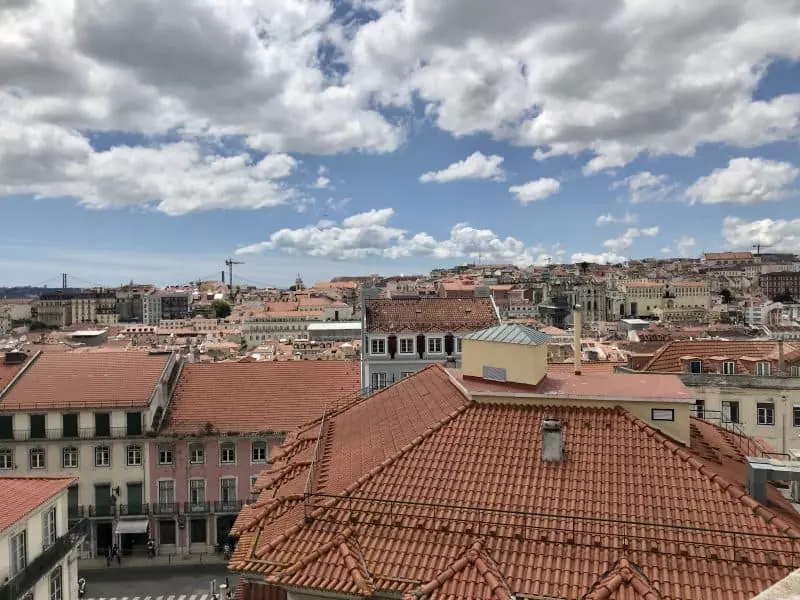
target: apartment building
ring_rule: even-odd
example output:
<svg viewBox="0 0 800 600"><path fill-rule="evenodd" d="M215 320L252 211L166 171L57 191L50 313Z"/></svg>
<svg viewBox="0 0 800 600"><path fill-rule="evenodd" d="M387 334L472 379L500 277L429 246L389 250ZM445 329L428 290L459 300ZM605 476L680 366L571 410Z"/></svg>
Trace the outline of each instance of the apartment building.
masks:
<svg viewBox="0 0 800 600"><path fill-rule="evenodd" d="M762 291L767 297L773 299L777 296L787 294L796 300L800 300L800 272L795 272L786 271L762 274L759 279L759 284Z"/></svg>
<svg viewBox="0 0 800 600"><path fill-rule="evenodd" d="M146 542L148 465L146 449L146 435L162 416L181 366L177 357L170 354L152 354L145 351L77 353L50 353L43 351L29 357L23 365L13 361L1 370L0 382L6 382L0 393L0 477L39 476L71 476L80 480L68 489L69 514L72 518L87 517L91 520L87 550L97 554L117 542L125 551Z"/></svg>
<svg viewBox="0 0 800 600"><path fill-rule="evenodd" d="M649 316L654 317L658 316L660 311L684 308L691 308L699 310L709 310L711 306L711 292L709 283L705 281L657 281L642 280L621 282L620 286L624 292L624 303L620 308L620 313L626 316Z"/></svg>
<svg viewBox="0 0 800 600"><path fill-rule="evenodd" d="M711 252L703 254L703 263L710 267L744 265L750 264L757 261L751 252Z"/></svg>
<svg viewBox="0 0 800 600"><path fill-rule="evenodd" d="M117 309L117 301L115 291L102 290L87 290L74 294L70 304L72 324L93 323L108 325L116 325L119 320Z"/></svg>
<svg viewBox="0 0 800 600"><path fill-rule="evenodd" d="M234 362L186 365L182 373L163 426L156 437L148 442L149 494L151 501L151 532L163 552L206 552L225 543L236 516L248 498L255 478L271 462L274 451L283 441L287 433L337 407L359 399L360 381L358 363L335 361L313 362L293 361L289 362Z"/></svg>
<svg viewBox="0 0 800 600"><path fill-rule="evenodd" d="M10 477L0 479L0 600L78 600L77 550L85 536L86 520L71 522L68 517L67 489L78 481L74 478L27 478Z"/></svg>
<svg viewBox="0 0 800 600"><path fill-rule="evenodd" d="M40 295L34 303L32 310L32 320L40 322L50 327L64 327L72 324L72 317L71 302L74 294L67 292L56 291L54 292Z"/></svg>
<svg viewBox="0 0 800 600"><path fill-rule="evenodd" d="M500 323L500 317L492 297L436 297L413 299L385 299L371 298L365 299L365 329L362 347L362 386L378 388L410 375L430 364L450 362L455 365L460 359L463 335Z"/></svg>
<svg viewBox="0 0 800 600"><path fill-rule="evenodd" d="M147 325L158 325L162 320L179 319L186 319L189 315L192 294L186 290L161 290L145 296L142 299L142 322Z"/></svg>
<svg viewBox="0 0 800 600"><path fill-rule="evenodd" d="M249 348L255 347L265 341L285 339L290 341L296 339L308 339L308 328L311 323L323 323L325 314L323 310L310 310L302 311L296 310L286 311L270 310L265 312L260 312L244 316L242 320L242 336Z"/></svg>

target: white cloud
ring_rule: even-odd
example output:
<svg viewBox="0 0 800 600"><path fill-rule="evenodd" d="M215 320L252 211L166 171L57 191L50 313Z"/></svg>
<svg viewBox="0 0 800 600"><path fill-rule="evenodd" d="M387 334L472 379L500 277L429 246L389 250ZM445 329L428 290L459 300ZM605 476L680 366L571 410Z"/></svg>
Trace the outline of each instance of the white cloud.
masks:
<svg viewBox="0 0 800 600"><path fill-rule="evenodd" d="M635 223L638 217L634 214L628 213L618 216L608 213L607 214L601 215L597 217L595 223L598 227L610 224L631 224Z"/></svg>
<svg viewBox="0 0 800 600"><path fill-rule="evenodd" d="M512 237L502 238L490 229L477 229L465 223L458 223L452 227L448 239L438 240L424 232L412 233L389 224L395 212L390 208L372 210L347 217L339 223L326 221L296 229L282 229L272 233L266 241L239 248L236 254L253 254L269 250L280 250L288 253L341 260L375 257L390 259L413 257L424 257L440 259L464 259L523 264L532 264L539 249L526 246L524 242Z"/></svg>
<svg viewBox="0 0 800 600"><path fill-rule="evenodd" d="M480 151L476 151L465 159L451 164L443 170L426 172L418 179L422 183L438 182L442 183L460 180L474 180L485 179L499 181L503 179L505 174L501 166L505 158L498 155L485 156Z"/></svg>
<svg viewBox="0 0 800 600"><path fill-rule="evenodd" d="M617 238L610 239L603 241L603 246L615 252L629 248L632 246L636 238L641 237L654 237L658 235L659 231L659 227L656 226L647 228L628 228L623 234Z"/></svg>
<svg viewBox="0 0 800 600"><path fill-rule="evenodd" d="M320 166L317 172L317 176L316 180L312 183L310 187L314 189L334 189L330 179L327 175L328 171L326 167Z"/></svg>
<svg viewBox="0 0 800 600"><path fill-rule="evenodd" d="M700 178L688 188L686 194L692 203L698 202L706 204L731 203L744 205L784 199L791 193L791 185L800 175L800 170L789 163L757 158L737 158L729 161L727 167L714 170L711 174Z"/></svg>
<svg viewBox="0 0 800 600"><path fill-rule="evenodd" d="M675 243L676 248L678 256L683 258L691 255L693 249L697 244L695 238L688 236L681 236Z"/></svg>
<svg viewBox="0 0 800 600"><path fill-rule="evenodd" d="M331 197L329 197L326 202L327 206L334 210L341 210L350 203L352 199L347 197L339 199L335 199Z"/></svg>
<svg viewBox="0 0 800 600"><path fill-rule="evenodd" d="M655 175L648 171L644 171L632 175L622 180L616 182L612 184L611 189L618 189L623 188L627 189L630 202L636 204L664 200L676 188L676 184L671 184L666 175Z"/></svg>
<svg viewBox="0 0 800 600"><path fill-rule="evenodd" d="M768 249L773 252L800 253L800 219L789 220L768 218L751 221L746 221L737 217L726 217L723 221L722 236L729 247L749 251L754 244L761 244L763 249Z"/></svg>
<svg viewBox="0 0 800 600"><path fill-rule="evenodd" d="M525 205L531 202L542 200L556 193L560 190L560 182L552 178L542 178L519 185L510 186L509 190L512 194L516 195L518 200L521 204Z"/></svg>
<svg viewBox="0 0 800 600"><path fill-rule="evenodd" d="M672 251L671 247L667 246L660 248L660 253L662 254L669 255Z"/></svg>
<svg viewBox="0 0 800 600"><path fill-rule="evenodd" d="M584 262L602 264L615 264L627 262L627 258L612 252L595 253L581 252L571 254L571 263L579 263Z"/></svg>

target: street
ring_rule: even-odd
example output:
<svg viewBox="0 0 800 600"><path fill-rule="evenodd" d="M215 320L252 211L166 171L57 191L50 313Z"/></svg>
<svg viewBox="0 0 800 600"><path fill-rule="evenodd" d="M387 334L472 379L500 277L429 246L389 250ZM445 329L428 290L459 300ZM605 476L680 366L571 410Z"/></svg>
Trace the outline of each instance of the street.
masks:
<svg viewBox="0 0 800 600"><path fill-rule="evenodd" d="M86 600L97 599L110 600L114 599L141 600L171 600L206 600L210 595L210 582L215 579L218 586L228 577L232 588L236 585L239 576L229 573L224 565L177 565L173 567L134 567L101 571L95 570L78 574L86 579Z"/></svg>

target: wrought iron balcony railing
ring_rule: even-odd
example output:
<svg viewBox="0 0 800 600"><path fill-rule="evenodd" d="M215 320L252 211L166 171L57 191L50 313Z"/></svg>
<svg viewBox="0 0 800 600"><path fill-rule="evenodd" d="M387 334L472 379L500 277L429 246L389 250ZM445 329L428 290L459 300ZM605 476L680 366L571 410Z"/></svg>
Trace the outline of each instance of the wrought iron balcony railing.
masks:
<svg viewBox="0 0 800 600"><path fill-rule="evenodd" d="M210 512L210 503L206 501L201 502L188 502L184 503L184 513L189 514L195 514L206 513Z"/></svg>
<svg viewBox="0 0 800 600"><path fill-rule="evenodd" d="M244 502L243 500L227 500L223 501L214 501L214 513L238 513L243 508Z"/></svg>
<svg viewBox="0 0 800 600"><path fill-rule="evenodd" d="M139 503L137 504L123 504L119 505L119 513L120 517L129 516L149 516L150 508L149 504L143 503Z"/></svg>
<svg viewBox="0 0 800 600"><path fill-rule="evenodd" d="M100 439L133 438L146 437L145 429L141 428L114 427L99 430L93 428L65 429L61 428L55 429L37 430L23 429L7 430L0 433L0 441L69 440Z"/></svg>

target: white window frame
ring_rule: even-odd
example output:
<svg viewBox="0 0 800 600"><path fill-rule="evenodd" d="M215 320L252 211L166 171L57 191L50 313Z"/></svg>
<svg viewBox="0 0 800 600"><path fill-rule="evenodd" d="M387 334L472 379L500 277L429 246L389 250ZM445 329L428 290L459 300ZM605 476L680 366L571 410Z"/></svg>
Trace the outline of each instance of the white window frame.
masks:
<svg viewBox="0 0 800 600"><path fill-rule="evenodd" d="M463 345L463 338L461 337L455 337L455 353L457 354L461 354L463 350L462 351Z"/></svg>
<svg viewBox="0 0 800 600"><path fill-rule="evenodd" d="M735 375L736 371L735 361L723 361L723 367L722 371L724 375Z"/></svg>
<svg viewBox="0 0 800 600"><path fill-rule="evenodd" d="M11 558L10 575L12 578L17 575L27 567L28 563L28 555L27 534L27 530L23 530L18 533L10 537L10 560Z"/></svg>
<svg viewBox="0 0 800 600"><path fill-rule="evenodd" d="M198 478L190 478L187 483L188 487L188 502L191 507L198 507L207 502L207 484L205 478ZM202 490L202 499L196 499L192 497L193 490ZM201 483L203 486L193 486L197 483Z"/></svg>
<svg viewBox="0 0 800 600"><path fill-rule="evenodd" d="M762 426L775 426L775 403L763 402L765 403L757 403L757 425ZM759 407L758 404L771 405L767 406Z"/></svg>
<svg viewBox="0 0 800 600"><path fill-rule="evenodd" d="M196 444L190 444L189 449L189 464L205 464L205 447L201 444L194 443Z"/></svg>
<svg viewBox="0 0 800 600"><path fill-rule="evenodd" d="M441 336L432 336L426 338L426 353L432 355L437 355L444 354L444 338ZM435 346L434 342L438 342L439 350L432 350L431 348L434 344Z"/></svg>
<svg viewBox="0 0 800 600"><path fill-rule="evenodd" d="M62 449L62 468L79 468L79 448L72 446L67 446Z"/></svg>
<svg viewBox="0 0 800 600"><path fill-rule="evenodd" d="M143 451L142 446L133 444L135 445L128 445L126 448L126 462L127 466L142 466L143 462ZM138 461L135 459L138 455Z"/></svg>
<svg viewBox="0 0 800 600"><path fill-rule="evenodd" d="M264 441L256 440L251 443L251 464L264 464L267 462L268 448L268 444ZM263 458L257 457L256 455L256 451L263 451Z"/></svg>
<svg viewBox="0 0 800 600"><path fill-rule="evenodd" d="M158 445L158 465L163 466L174 465L174 447L166 444ZM165 460L165 457L168 453L169 461Z"/></svg>
<svg viewBox="0 0 800 600"><path fill-rule="evenodd" d="M398 339L398 353L404 355L413 355L415 352L416 341L414 337L408 336L403 336ZM410 350L404 350L403 346L405 342L410 342Z"/></svg>
<svg viewBox="0 0 800 600"><path fill-rule="evenodd" d="M386 372L372 372L370 375L370 384L373 389L381 389L387 386L388 377ZM374 380L377 383L373 383Z"/></svg>
<svg viewBox="0 0 800 600"><path fill-rule="evenodd" d="M370 337L369 343L370 343L369 349L370 351L370 355L377 356L385 356L387 353L387 337Z"/></svg>
<svg viewBox="0 0 800 600"><path fill-rule="evenodd" d="M796 404L792 408L792 423L793 427L800 427L800 405Z"/></svg>
<svg viewBox="0 0 800 600"><path fill-rule="evenodd" d="M795 365L791 365L791 376L794 377L800 377L800 365L796 364Z"/></svg>
<svg viewBox="0 0 800 600"><path fill-rule="evenodd" d="M45 469L47 461L46 458L46 452L44 448L40 447L36 447L29 450L29 465L31 470ZM41 457L41 460L34 461L34 456Z"/></svg>
<svg viewBox="0 0 800 600"><path fill-rule="evenodd" d="M233 476L224 476L219 478L219 496L221 504L234 504L238 499L238 481L237 477ZM224 498L223 489L225 489L225 485L223 484L227 481L233 481L233 498L227 500Z"/></svg>
<svg viewBox="0 0 800 600"><path fill-rule="evenodd" d="M702 360L698 359L693 359L689 361L688 360L689 374L702 374ZM693 371L692 366L695 363L699 365L698 371L697 372Z"/></svg>
<svg viewBox="0 0 800 600"><path fill-rule="evenodd" d="M45 549L53 545L57 538L56 506L52 506L42 513L42 522L43 548Z"/></svg>
<svg viewBox="0 0 800 600"><path fill-rule="evenodd" d="M60 564L52 570L48 576L48 590L49 594L48 596L49 600L63 600L63 570Z"/></svg>
<svg viewBox="0 0 800 600"><path fill-rule="evenodd" d="M95 467L101 468L107 468L111 466L111 447L106 445L99 445L94 447L94 463ZM106 464L101 464L104 462L100 459L103 455L103 451L105 451L106 457Z"/></svg>
<svg viewBox="0 0 800 600"><path fill-rule="evenodd" d="M14 464L14 452L12 448L7 448L3 447L5 448L0 448L0 470L13 470Z"/></svg>
<svg viewBox="0 0 800 600"><path fill-rule="evenodd" d="M771 376L771 363L768 361L760 361L756 363L756 376Z"/></svg>
<svg viewBox="0 0 800 600"><path fill-rule="evenodd" d="M158 504L162 506L176 506L176 484L175 479L167 478L165 479L159 479L157 482L156 494ZM171 491L171 498L169 501L162 498L162 491ZM167 484L171 484L162 488L162 484Z"/></svg>
<svg viewBox="0 0 800 600"><path fill-rule="evenodd" d="M220 444L219 451L219 460L221 465L236 465L236 444L229 442L225 442Z"/></svg>

